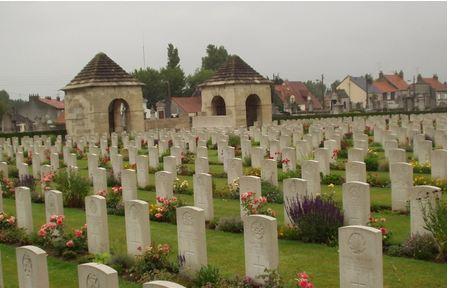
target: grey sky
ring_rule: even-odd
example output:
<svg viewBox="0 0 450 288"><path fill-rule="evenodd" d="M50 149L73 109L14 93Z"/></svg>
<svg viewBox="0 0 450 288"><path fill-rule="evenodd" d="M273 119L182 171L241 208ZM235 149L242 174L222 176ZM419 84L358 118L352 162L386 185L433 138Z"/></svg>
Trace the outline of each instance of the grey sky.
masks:
<svg viewBox="0 0 450 288"><path fill-rule="evenodd" d="M324 73L327 84L348 74L359 75L370 73L375 77L381 68L385 73L403 69L407 80L412 80L412 75L418 72L424 75L438 74L442 80L446 78L446 3L442 2L199 2L50 2L16 3L0 2L0 88L8 91L12 98L26 98L31 92L54 97L59 89L69 82L97 52L103 51L126 70L130 71L143 66L142 45L144 39L147 66L158 68L166 64L166 46L170 41L179 49L181 64L186 73L191 73L201 65L201 59L208 44L224 45L230 53L237 54L264 76L271 76L274 72L290 80L316 80Z"/></svg>

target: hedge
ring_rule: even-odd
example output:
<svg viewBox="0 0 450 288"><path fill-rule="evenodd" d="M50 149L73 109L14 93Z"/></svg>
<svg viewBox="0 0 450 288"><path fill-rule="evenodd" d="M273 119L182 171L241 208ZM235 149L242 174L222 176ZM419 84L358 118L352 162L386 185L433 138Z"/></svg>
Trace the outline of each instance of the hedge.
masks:
<svg viewBox="0 0 450 288"><path fill-rule="evenodd" d="M19 138L27 136L32 137L36 135L61 135L64 137L67 133L66 129L62 129L60 130L54 130L38 131L20 132L16 132L0 133L0 138L4 138L19 137Z"/></svg>
<svg viewBox="0 0 450 288"><path fill-rule="evenodd" d="M372 116L389 115L389 116L402 114L403 115L408 115L418 114L441 113L446 113L448 109L444 108L437 109L425 111L395 111L373 112L352 112L336 114L323 113L303 115L298 115L294 116L290 115L273 115L273 120L285 120L306 119L328 118L349 117L353 118L356 117L367 117Z"/></svg>

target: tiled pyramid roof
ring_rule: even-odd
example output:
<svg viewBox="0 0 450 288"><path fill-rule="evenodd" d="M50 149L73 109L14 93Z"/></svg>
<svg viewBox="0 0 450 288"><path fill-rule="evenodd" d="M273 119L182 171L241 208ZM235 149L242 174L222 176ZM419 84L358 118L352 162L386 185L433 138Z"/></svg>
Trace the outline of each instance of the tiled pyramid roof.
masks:
<svg viewBox="0 0 450 288"><path fill-rule="evenodd" d="M201 84L201 86L207 86L227 84L269 84L273 82L263 77L237 55L233 55L228 57L228 59L217 71L213 76Z"/></svg>
<svg viewBox="0 0 450 288"><path fill-rule="evenodd" d="M104 53L98 53L75 77L63 90L74 88L89 86L95 86L101 84L111 84L116 85L120 84L133 85L142 85L139 81L125 71L116 63Z"/></svg>

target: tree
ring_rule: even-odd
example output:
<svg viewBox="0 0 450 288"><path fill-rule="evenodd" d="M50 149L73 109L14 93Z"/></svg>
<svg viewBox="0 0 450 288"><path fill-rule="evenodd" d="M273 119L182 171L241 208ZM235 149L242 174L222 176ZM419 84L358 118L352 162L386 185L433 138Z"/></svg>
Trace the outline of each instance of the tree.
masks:
<svg viewBox="0 0 450 288"><path fill-rule="evenodd" d="M312 94L319 99L323 99L322 98L324 91L326 91L326 85L321 83L320 81L316 81L314 82L310 80L309 80L304 83L305 85Z"/></svg>
<svg viewBox="0 0 450 288"><path fill-rule="evenodd" d="M172 68L176 68L179 67L180 59L178 53L178 49L173 46L174 45L170 43L168 44L167 53L168 60L167 63L167 67L168 69Z"/></svg>
<svg viewBox="0 0 450 288"><path fill-rule="evenodd" d="M0 118L1 120L4 114L10 107L9 99L9 95L5 90L1 90L0 93Z"/></svg>
<svg viewBox="0 0 450 288"><path fill-rule="evenodd" d="M229 55L227 51L224 47L225 46L220 46L218 47L210 43L207 47L206 51L207 55L204 57L202 57L202 69L208 70L217 71L220 66L224 63L225 63L228 58Z"/></svg>
<svg viewBox="0 0 450 288"><path fill-rule="evenodd" d="M214 73L214 71L206 69L196 69L194 73L195 74L190 75L186 77L186 86L185 90L183 94L186 96L192 96L194 93L198 85L202 83L211 77Z"/></svg>
<svg viewBox="0 0 450 288"><path fill-rule="evenodd" d="M160 72L161 78L167 90L167 85L171 86L170 87L170 97L175 96L182 96L183 94L183 90L185 86L186 82L184 71L179 67L174 67L176 68L164 68L160 70Z"/></svg>
<svg viewBox="0 0 450 288"><path fill-rule="evenodd" d="M165 86L166 87L162 81L161 73L158 70L148 67L149 68L136 70L131 73L137 79L144 84L143 89L143 95L145 99L147 99L149 107L153 107L160 100L164 99L166 91Z"/></svg>
<svg viewBox="0 0 450 288"><path fill-rule="evenodd" d="M335 80L331 85L331 92L336 92L337 88L337 86L342 82L338 80Z"/></svg>

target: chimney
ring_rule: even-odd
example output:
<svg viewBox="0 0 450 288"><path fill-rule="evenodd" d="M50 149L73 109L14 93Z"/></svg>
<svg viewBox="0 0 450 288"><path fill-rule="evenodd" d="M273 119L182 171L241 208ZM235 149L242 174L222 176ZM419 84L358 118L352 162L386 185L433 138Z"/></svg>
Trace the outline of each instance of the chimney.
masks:
<svg viewBox="0 0 450 288"><path fill-rule="evenodd" d="M50 100L51 100L51 97L49 96L45 96L45 99Z"/></svg>
<svg viewBox="0 0 450 288"><path fill-rule="evenodd" d="M384 76L382 71L380 71L379 74L379 79L383 78Z"/></svg>
<svg viewBox="0 0 450 288"><path fill-rule="evenodd" d="M58 96L57 95L56 100L60 102L61 100L60 96Z"/></svg>
<svg viewBox="0 0 450 288"><path fill-rule="evenodd" d="M438 78L437 74L434 74L433 77L434 80L438 80Z"/></svg>

